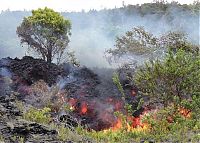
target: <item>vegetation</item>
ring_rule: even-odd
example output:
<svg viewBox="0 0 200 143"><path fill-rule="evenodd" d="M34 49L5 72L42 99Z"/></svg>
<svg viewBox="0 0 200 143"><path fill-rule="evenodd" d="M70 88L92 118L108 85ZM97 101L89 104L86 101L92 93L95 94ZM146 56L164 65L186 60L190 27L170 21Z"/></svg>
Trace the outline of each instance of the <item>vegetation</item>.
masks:
<svg viewBox="0 0 200 143"><path fill-rule="evenodd" d="M171 51L170 50L163 61L157 60L149 62L151 63L146 63L144 68L139 69L136 73L134 80L136 82L137 86L139 89L141 94L151 96L151 99L154 99L154 101L163 103L165 107L166 106L167 106L174 102L174 97L178 97L180 99L178 100L189 99L194 95L199 95L200 90L200 69L199 71L200 63L200 56L198 55L196 56L190 53L188 53L183 50L178 50L175 54Z"/></svg>
<svg viewBox="0 0 200 143"><path fill-rule="evenodd" d="M64 104L65 100L64 95L68 95L66 91L60 92L59 87L55 86L50 87L43 81L38 81L30 86L32 93L37 96L41 103L42 109L31 108L27 111L23 110L23 103L17 102L17 106L23 113L23 118L26 120L36 122L47 125L58 132L57 137L59 141L68 142L66 141L83 142L89 138L97 142L113 143L144 142L200 142L200 69L200 60L199 45L195 45L190 42L185 34L179 31L171 32L171 31L159 36L155 36L149 32L145 31L144 27L137 27L125 33L123 36L118 36L116 40L115 48L107 51L112 57L122 57L128 55L133 56L139 56L143 55L154 58L145 62L146 63L135 68L133 75L127 75L128 80L135 84L138 89L138 95L133 95L139 97L148 97L148 101L140 99L138 107L142 106L144 101L156 107L140 117L143 126L131 127L129 119L135 111L129 104L125 104L125 109L127 113L116 112L116 116L121 122L121 126L116 129L112 128L100 131L87 130L80 126L70 129L60 122L58 125L55 121L54 123L50 113L54 111L57 112L62 108L65 110L72 110L69 106ZM26 44L40 55L45 60L50 64L56 56L59 63L64 55L64 51L68 45L71 27L70 21L64 19L64 17L50 9L46 8L32 11L32 16L25 17L22 23L17 29L17 34L21 39L21 43ZM138 13L143 17L149 14L156 14L159 16L166 16L170 24L172 18L167 16L171 7L179 8L188 11L194 15L198 14L200 5L198 1L191 5L181 5L175 2L169 3L162 1L155 1L154 3L131 6L125 6L116 10L121 11L127 15ZM122 96L122 100L126 103L126 93L121 83L118 74L114 72L112 80L119 90ZM69 58L75 65L80 66L74 57L74 53L68 53ZM114 10L107 10L111 17L117 17L119 13ZM14 136L12 140L15 141L24 142L25 138L19 136ZM116 19L112 18L109 26L115 23ZM4 141L4 137L0 135L0 140ZM123 22L119 20L116 27ZM96 11L91 11L94 15ZM116 28L112 34L116 32Z"/></svg>
<svg viewBox="0 0 200 143"><path fill-rule="evenodd" d="M150 142L200 142L200 110L199 81L200 77L199 68L199 55L194 54L183 50L184 49L180 49L175 53L170 49L166 56L163 60L157 60L145 65L141 69L137 70L133 80L135 80L138 87L142 95L150 96L150 99L164 104L166 106L163 108L158 104L156 105L158 109L156 110L150 111L142 117L142 122L148 125L144 128L138 127L133 129L129 129L127 125L128 123L126 115L121 114L123 120L124 115L123 125L121 129L115 130L110 129L98 132L86 132L85 134L93 138L98 142L107 142L111 143L120 142L143 142L141 141ZM152 84L152 81L157 82Z"/></svg>
<svg viewBox="0 0 200 143"><path fill-rule="evenodd" d="M124 54L134 54L138 55L143 54L147 54L151 53L156 49L157 45L157 38L155 37L151 34L145 31L143 27L138 27L134 28L132 29L134 30L126 32L125 36L119 37L117 37L115 47L115 49L110 49L106 52L115 56L121 56Z"/></svg>
<svg viewBox="0 0 200 143"><path fill-rule="evenodd" d="M173 52L177 52L177 50L182 49L187 52L190 52L194 54L199 54L199 46L192 44L188 39L188 38L185 33L178 31L171 32L171 31L168 32L156 37L152 34L148 32L142 27L135 27L130 31L126 32L125 35L121 36L122 37L117 37L115 47L114 49L110 49L105 52L108 54L108 58L113 58L114 56L114 59L123 57L124 56L132 56L134 55L139 56L143 56L155 59L157 58L161 58L166 55L165 54L168 48Z"/></svg>
<svg viewBox="0 0 200 143"><path fill-rule="evenodd" d="M50 123L52 119L51 118L50 113L51 109L50 108L36 109L32 107L32 108L29 109L24 115L24 119L35 122L40 123L46 124Z"/></svg>
<svg viewBox="0 0 200 143"><path fill-rule="evenodd" d="M32 16L26 17L23 20L23 21L19 27L17 27L17 31L18 37L22 38L21 39L21 43L26 44L40 55L41 55L44 60L45 60L49 63L51 63L54 57L56 56L59 64L59 62L69 42L69 36L71 35L70 31L71 27L70 21L69 20L65 20L63 16L62 16L57 12L53 11L53 10L46 7L47 8L35 10L32 11Z"/></svg>
<svg viewBox="0 0 200 143"><path fill-rule="evenodd" d="M87 142L89 139L85 137L81 134L79 134L80 129L81 130L83 131L84 129L80 126L73 130L68 128L63 124L58 124L54 123L52 117L50 115L51 108L47 108L39 109L31 107L28 111L24 112L23 117L25 120L30 121L31 121L43 124L50 127L50 129L56 130L58 133L56 137L59 141L66 141L83 142ZM13 139L14 141L19 140L19 143L23 138L18 137L14 137ZM3 140L3 137L0 136L0 139Z"/></svg>
<svg viewBox="0 0 200 143"><path fill-rule="evenodd" d="M148 130L140 130L140 128L135 128L135 130L128 130L126 126L115 132L111 130L107 132L89 133L92 136L98 141L109 142L129 142L133 141L137 142L141 142L142 140L160 142L190 142L188 141L196 142L200 142L200 123L199 116L200 112L199 108L200 86L199 88L200 78L200 61L199 46L189 42L185 34L180 32L169 32L158 37L154 37L151 33L146 32L143 28L139 27L132 30L133 31L129 31L123 36L117 38L115 48L108 51L112 56L118 56L120 57L127 54L135 55L146 54L150 54L160 50L164 52L162 58L156 58L147 62L143 65L137 67L132 79L138 88L140 95L149 97L151 106L153 102L157 110L149 111L141 120L148 125ZM121 88L119 80L114 73L114 82L118 87L121 92ZM131 78L127 74L127 78ZM182 136L186 137L183 140Z"/></svg>

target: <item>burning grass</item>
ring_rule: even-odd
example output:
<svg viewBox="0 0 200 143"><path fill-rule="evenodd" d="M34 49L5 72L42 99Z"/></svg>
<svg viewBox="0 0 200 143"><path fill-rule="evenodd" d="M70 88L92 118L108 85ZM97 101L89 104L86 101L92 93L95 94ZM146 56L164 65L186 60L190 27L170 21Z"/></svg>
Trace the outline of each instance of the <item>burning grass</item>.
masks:
<svg viewBox="0 0 200 143"><path fill-rule="evenodd" d="M199 142L200 138L200 120L190 119L192 118L186 118L182 116L177 115L176 119L172 122L167 121L167 118L165 118L165 113L166 108L156 112L156 113L146 116L145 115L142 123L135 122L139 124L138 125L137 127L131 127L129 123L125 122L124 122L120 119L118 119L114 127L112 127L109 129L98 132L94 131L90 132L86 132L85 134L93 138L98 142L114 143L119 142L119 143L124 142L140 142L144 141L149 142ZM161 117L162 115L163 117L158 119L158 117ZM157 118L156 120L155 116L156 114Z"/></svg>

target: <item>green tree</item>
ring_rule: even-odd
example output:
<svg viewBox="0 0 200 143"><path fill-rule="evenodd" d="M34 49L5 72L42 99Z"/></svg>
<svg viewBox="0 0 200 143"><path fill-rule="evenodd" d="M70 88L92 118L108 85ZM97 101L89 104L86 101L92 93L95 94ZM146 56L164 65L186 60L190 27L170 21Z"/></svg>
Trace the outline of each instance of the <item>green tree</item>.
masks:
<svg viewBox="0 0 200 143"><path fill-rule="evenodd" d="M68 46L71 27L71 24L69 20L67 20L57 12L53 10L46 7L47 8L41 9L41 8L32 11L32 15L24 18L21 24L17 27L17 31L16 31L18 36L21 40L21 44L26 44L32 49L40 55L45 60L49 63L51 63L53 59L53 58L57 57L58 62L59 62L67 46Z"/></svg>

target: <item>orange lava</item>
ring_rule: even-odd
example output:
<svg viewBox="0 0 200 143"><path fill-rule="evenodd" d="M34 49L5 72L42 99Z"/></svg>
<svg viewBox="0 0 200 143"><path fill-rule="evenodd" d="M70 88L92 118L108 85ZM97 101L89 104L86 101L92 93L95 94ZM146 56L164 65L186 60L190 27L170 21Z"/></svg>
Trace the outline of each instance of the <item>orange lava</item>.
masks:
<svg viewBox="0 0 200 143"><path fill-rule="evenodd" d="M88 109L87 105L84 101L81 106L81 114L86 114L88 110Z"/></svg>

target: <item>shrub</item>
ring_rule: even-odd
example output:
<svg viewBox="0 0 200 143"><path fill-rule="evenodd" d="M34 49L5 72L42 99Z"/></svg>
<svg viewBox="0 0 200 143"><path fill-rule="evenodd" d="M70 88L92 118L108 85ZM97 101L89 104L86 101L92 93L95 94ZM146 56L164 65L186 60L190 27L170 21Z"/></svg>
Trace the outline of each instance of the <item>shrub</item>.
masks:
<svg viewBox="0 0 200 143"><path fill-rule="evenodd" d="M34 121L35 122L39 123L48 124L51 120L52 122L52 119L49 113L50 113L51 109L50 108L36 109L32 107L33 108L31 108L23 115L26 120Z"/></svg>
<svg viewBox="0 0 200 143"><path fill-rule="evenodd" d="M139 89L139 90L142 95L147 95L151 97L152 101L160 101L165 107L170 104L174 101L175 97L179 98L180 102L181 100L190 98L194 95L199 95L200 93L200 69L199 71L200 63L200 57L199 55L195 55L191 53L186 52L183 50L179 49L176 53L173 52L169 50L169 51L164 60L157 60L146 63L144 67L139 69L136 73L134 80Z"/></svg>

